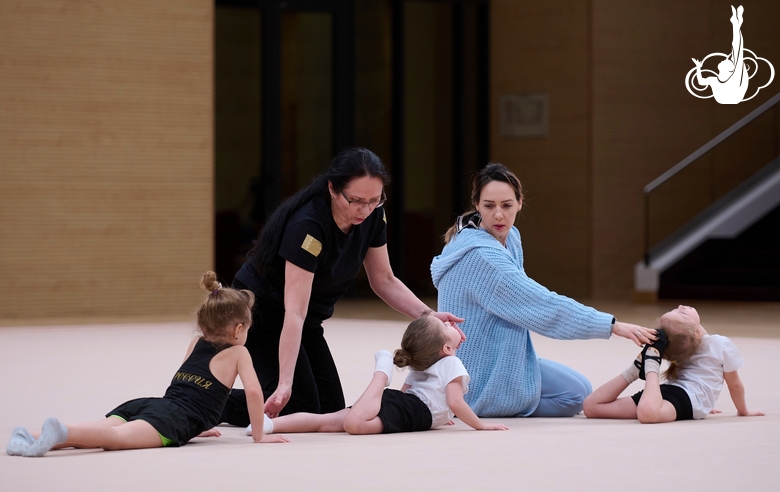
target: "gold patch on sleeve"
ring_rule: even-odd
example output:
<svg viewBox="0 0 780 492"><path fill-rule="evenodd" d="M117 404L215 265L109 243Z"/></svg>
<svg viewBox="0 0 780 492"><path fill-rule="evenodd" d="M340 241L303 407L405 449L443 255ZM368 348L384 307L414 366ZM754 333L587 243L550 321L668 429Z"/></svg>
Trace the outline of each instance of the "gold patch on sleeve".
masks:
<svg viewBox="0 0 780 492"><path fill-rule="evenodd" d="M301 246L301 248L313 255L313 256L318 257L322 249L322 243L310 235L307 234Z"/></svg>

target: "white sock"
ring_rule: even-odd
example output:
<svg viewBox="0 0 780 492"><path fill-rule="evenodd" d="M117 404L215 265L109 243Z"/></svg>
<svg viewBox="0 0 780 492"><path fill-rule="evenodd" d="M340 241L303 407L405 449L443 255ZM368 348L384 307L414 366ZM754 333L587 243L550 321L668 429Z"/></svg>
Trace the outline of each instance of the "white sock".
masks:
<svg viewBox="0 0 780 492"><path fill-rule="evenodd" d="M375 355L375 372L381 372L387 375L387 382L385 387L389 386L392 379L393 366L394 367L392 354L386 350L379 350Z"/></svg>
<svg viewBox="0 0 780 492"><path fill-rule="evenodd" d="M20 426L15 428L12 432L12 436L8 443L6 450L7 454L13 456L23 456L25 450L37 440L28 432L26 428Z"/></svg>
<svg viewBox="0 0 780 492"><path fill-rule="evenodd" d="M50 449L59 444L66 443L68 436L68 431L67 427L54 417L50 417L43 424L40 436L37 440L25 450L23 455L27 457L43 457Z"/></svg>
<svg viewBox="0 0 780 492"><path fill-rule="evenodd" d="M263 434L272 434L274 430L274 424L271 418L264 414L263 429ZM250 424L246 429L246 434L250 436L252 435L252 425Z"/></svg>

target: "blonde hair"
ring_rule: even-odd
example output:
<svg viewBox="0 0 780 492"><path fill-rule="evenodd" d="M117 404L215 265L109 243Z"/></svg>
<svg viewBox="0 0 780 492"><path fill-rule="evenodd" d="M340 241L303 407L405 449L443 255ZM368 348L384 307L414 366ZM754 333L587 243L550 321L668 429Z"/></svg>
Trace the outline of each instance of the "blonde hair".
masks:
<svg viewBox="0 0 780 492"><path fill-rule="evenodd" d="M233 336L232 330L239 322L250 326L252 317L251 311L255 300L254 294L248 290L239 290L223 286L217 280L216 272L208 271L202 277L200 286L209 292L197 312L197 324L205 339L210 342L221 343L229 341Z"/></svg>
<svg viewBox="0 0 780 492"><path fill-rule="evenodd" d="M666 349L664 351L663 358L670 361L670 365L664 373L666 380L674 380L678 379L680 371L689 361L698 348L701 340L696 334L697 325L677 320L670 320L662 318L659 321L659 327L666 333L668 341Z"/></svg>
<svg viewBox="0 0 780 492"><path fill-rule="evenodd" d="M476 213L476 205L479 203L482 189L489 183L493 181L498 181L508 183L513 190L517 201L521 203L523 196L522 185L516 175L505 166L499 163L490 163L479 171L472 177L471 208L462 217ZM456 223L447 230L444 237L445 244L449 243L452 238L458 233L458 220Z"/></svg>
<svg viewBox="0 0 780 492"><path fill-rule="evenodd" d="M401 347L395 351L393 362L397 367L402 368L407 366L419 371L425 370L443 357L441 350L447 341L445 335L434 317L426 315L416 319L409 324L402 338Z"/></svg>

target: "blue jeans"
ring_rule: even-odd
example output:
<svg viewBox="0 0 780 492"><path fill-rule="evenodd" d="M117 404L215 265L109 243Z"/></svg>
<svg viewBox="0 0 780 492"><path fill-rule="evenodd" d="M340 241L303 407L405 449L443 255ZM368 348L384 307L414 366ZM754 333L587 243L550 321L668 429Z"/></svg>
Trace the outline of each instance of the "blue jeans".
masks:
<svg viewBox="0 0 780 492"><path fill-rule="evenodd" d="M583 375L564 365L550 360L538 359L541 376L541 399L537 408L530 416L535 417L570 417L580 412L584 399L593 391L590 383Z"/></svg>

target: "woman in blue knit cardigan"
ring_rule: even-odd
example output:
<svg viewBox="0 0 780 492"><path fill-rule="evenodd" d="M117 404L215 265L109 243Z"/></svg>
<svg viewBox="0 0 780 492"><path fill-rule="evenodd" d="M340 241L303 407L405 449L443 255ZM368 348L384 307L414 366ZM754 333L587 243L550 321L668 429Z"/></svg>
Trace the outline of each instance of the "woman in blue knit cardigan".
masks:
<svg viewBox="0 0 780 492"><path fill-rule="evenodd" d="M655 330L618 321L612 316L550 291L527 276L523 267L523 255L520 234L513 224L522 204L522 187L516 176L502 164L490 164L473 176L472 191L474 210L461 216L445 237L446 245L441 254L434 258L431 267L433 281L438 290L438 309L465 318L461 327L468 339L457 352L471 376L471 388L465 399L479 417L556 417L573 416L581 411L583 401L592 390L590 382L579 373L557 362L538 358L531 343L530 330L548 337L562 340L608 338L613 334L630 339L640 346L656 339Z"/></svg>

